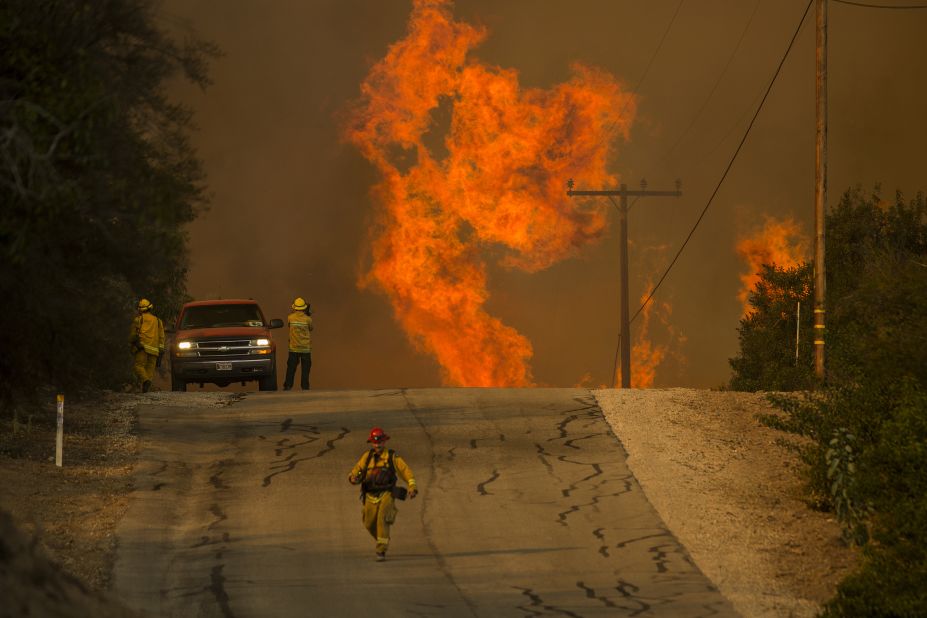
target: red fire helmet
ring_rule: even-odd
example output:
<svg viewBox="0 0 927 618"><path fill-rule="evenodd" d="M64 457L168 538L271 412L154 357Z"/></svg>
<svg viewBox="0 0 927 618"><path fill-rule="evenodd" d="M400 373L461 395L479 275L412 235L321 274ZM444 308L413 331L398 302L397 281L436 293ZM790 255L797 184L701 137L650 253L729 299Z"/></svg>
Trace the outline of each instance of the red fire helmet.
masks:
<svg viewBox="0 0 927 618"><path fill-rule="evenodd" d="M367 442L374 443L384 442L389 440L389 436L384 432L384 430L378 427L374 427L370 432Z"/></svg>

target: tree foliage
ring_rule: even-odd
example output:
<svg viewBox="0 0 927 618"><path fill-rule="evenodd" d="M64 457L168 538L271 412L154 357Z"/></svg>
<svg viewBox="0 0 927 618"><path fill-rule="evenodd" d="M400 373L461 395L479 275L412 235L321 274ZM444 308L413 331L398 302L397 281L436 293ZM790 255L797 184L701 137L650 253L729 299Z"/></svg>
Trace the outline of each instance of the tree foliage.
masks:
<svg viewBox="0 0 927 618"><path fill-rule="evenodd" d="M0 404L48 383L60 389L112 385L125 377L130 362L126 344L133 305L141 295L153 301L164 316L182 303L187 260L185 228L205 203L201 167L189 143L191 113L166 95L167 81L181 76L205 87L207 62L217 52L211 45L194 40L178 43L156 27L155 3L149 0L9 0L0 4L0 255L0 295Z"/></svg>
<svg viewBox="0 0 927 618"><path fill-rule="evenodd" d="M826 216L826 358L829 384L840 386L862 383L876 367L899 368L903 374L913 373L922 384L927 377L927 364L906 361L921 358L927 347L927 331L924 327L927 280L927 204L922 194L907 202L899 193L891 203L881 200L878 187L868 196L858 188L848 190ZM809 262L791 270L765 265L760 280L750 298L752 309L739 325L740 355L730 360L733 371L731 387L738 390L798 390L814 386L812 332L813 266ZM802 303L799 361L795 361L796 302Z"/></svg>
<svg viewBox="0 0 927 618"><path fill-rule="evenodd" d="M827 216L827 322L826 339L827 382L814 393L774 399L786 415L766 419L775 427L812 438L801 454L808 464L810 494L820 506L832 509L845 526L847 539L865 545L863 567L844 581L824 611L827 616L927 616L927 476L923 472L927 467L927 204L922 193L908 202L898 193L893 201L881 200L878 187L869 195L857 188L847 191ZM788 372L784 362L762 346L776 346L774 329L757 329L754 325L773 323L777 306L763 303L766 293L758 289L754 306L757 314L741 322L741 356L732 360L734 387L772 390L784 383L776 378ZM764 285L774 289L772 296L803 294L805 282L784 277L783 272L768 268L763 274ZM810 365L804 383L812 384ZM799 379L792 388L803 388Z"/></svg>
<svg viewBox="0 0 927 618"><path fill-rule="evenodd" d="M812 265L804 264L794 268L781 268L775 265L764 265L760 279L749 298L752 309L741 321L739 332L740 355L730 360L734 374L731 381L732 389L751 391L761 390L784 391L808 388L813 384L812 311Z"/></svg>

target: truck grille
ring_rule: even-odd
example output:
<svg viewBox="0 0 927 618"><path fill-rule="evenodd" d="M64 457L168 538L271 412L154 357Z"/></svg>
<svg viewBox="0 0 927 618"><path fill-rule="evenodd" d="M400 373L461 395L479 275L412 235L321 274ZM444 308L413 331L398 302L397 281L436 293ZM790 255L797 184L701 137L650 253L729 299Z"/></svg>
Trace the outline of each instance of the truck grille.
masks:
<svg viewBox="0 0 927 618"><path fill-rule="evenodd" d="M243 339L239 340L206 340L195 342L196 349L200 357L223 356L244 356L249 355L252 348L248 339Z"/></svg>

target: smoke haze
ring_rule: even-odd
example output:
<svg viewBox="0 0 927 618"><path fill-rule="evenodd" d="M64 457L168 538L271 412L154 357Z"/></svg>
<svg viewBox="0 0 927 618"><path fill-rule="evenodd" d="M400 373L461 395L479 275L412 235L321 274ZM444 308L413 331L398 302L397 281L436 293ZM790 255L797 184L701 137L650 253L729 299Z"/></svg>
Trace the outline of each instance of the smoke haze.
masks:
<svg viewBox="0 0 927 618"><path fill-rule="evenodd" d="M271 317L285 317L294 296L304 296L313 306L313 387L358 388L438 386L444 374L435 358L417 350L396 319L389 298L372 287L357 286L371 265L377 204L372 192L383 176L342 133L347 113L361 99L361 86L371 70L406 33L413 3L347 0L260 3L241 0L186 2L169 0L159 13L165 27L181 34L191 31L218 44L226 54L212 67L213 86L203 93L180 85L173 94L193 107L199 131L194 137L208 176L212 208L191 226L189 290L194 297L253 297ZM451 9L455 20L485 29L485 39L470 52L471 61L517 73L521 87L549 90L571 79L574 62L601 70L636 96L636 114L627 138L619 140L606 171L633 187L645 177L651 189L671 189L676 178L683 180L683 198L646 198L635 203L630 212L631 312L674 255L711 194L775 70L807 2L782 0L621 3L601 1L458 0ZM653 350L665 350L653 376L653 386L718 386L729 378L727 359L735 354L744 261L737 255L736 242L762 226L766 217L793 221L805 236L812 237L814 141L814 36L812 11L737 161L701 225L656 297L660 302L647 327ZM830 3L828 203L833 204L849 185L882 183L885 196L925 188L927 116L922 113L927 63L920 38L927 24L927 11L878 11ZM531 345L530 373L537 385L611 384L618 327L618 247L615 209L606 203L607 222L600 240L536 273L505 266L497 247L486 245L486 312L518 331ZM286 331L274 331L278 345L286 346Z"/></svg>

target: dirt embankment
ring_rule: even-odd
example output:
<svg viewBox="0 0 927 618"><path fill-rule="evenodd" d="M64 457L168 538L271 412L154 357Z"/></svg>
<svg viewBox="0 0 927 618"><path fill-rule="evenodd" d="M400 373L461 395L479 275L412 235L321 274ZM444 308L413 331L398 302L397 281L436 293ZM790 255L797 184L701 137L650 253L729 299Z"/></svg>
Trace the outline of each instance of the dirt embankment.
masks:
<svg viewBox="0 0 927 618"><path fill-rule="evenodd" d="M160 402L164 405L227 405L238 395L221 393L191 393L179 398L169 393L110 394L91 404L65 402L63 467L54 464L56 412L54 404L32 415L25 415L15 434L5 425L0 432L0 605L0 618L32 616L89 616L107 618L135 615L107 595L116 547L114 533L117 523L127 510L132 486L132 470L137 456L136 409L139 404Z"/></svg>
<svg viewBox="0 0 927 618"><path fill-rule="evenodd" d="M755 414L774 412L762 395L687 389L593 391L629 456L629 465L670 530L683 542L700 568L746 617L812 616L854 562L853 553L841 544L839 526L827 515L809 510L801 500L800 464L796 456L777 442L787 436L758 424ZM12 513L12 520L0 517L0 599L0 617L32 615L128 616L119 603L103 596L110 584L116 525L127 509L137 445L135 410L140 403L171 405L229 405L241 394L156 392L143 395L112 394L95 405L69 406L66 413L65 467L54 466L54 407L15 436L0 431L0 510Z"/></svg>
<svg viewBox="0 0 927 618"><path fill-rule="evenodd" d="M598 401L629 455L628 464L663 520L689 551L698 566L745 617L814 616L855 562L855 553L841 541L841 529L831 515L810 510L802 500L801 462L796 454L783 446L781 441L797 439L759 424L757 414L776 413L763 394L709 391L693 389L609 390L594 391Z"/></svg>

